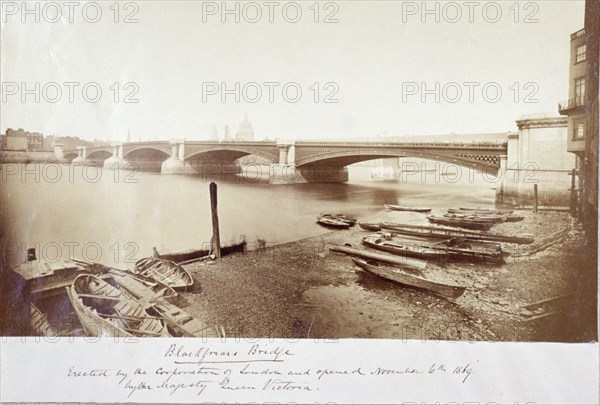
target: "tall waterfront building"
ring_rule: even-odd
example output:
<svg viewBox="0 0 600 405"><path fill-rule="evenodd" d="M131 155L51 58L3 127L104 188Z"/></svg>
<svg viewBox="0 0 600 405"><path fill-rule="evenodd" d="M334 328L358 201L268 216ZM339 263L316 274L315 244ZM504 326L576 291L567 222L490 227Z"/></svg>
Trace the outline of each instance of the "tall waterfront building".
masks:
<svg viewBox="0 0 600 405"><path fill-rule="evenodd" d="M571 34L570 49L569 76L569 94L568 99L559 104L559 113L568 117L567 124L568 138L567 151L577 154L577 168L580 169L583 165L586 132L585 123L586 88L587 60L587 36L585 28Z"/></svg>
<svg viewBox="0 0 600 405"><path fill-rule="evenodd" d="M585 143L585 161L583 173L585 184L584 192L582 198L581 207L583 214L589 223L588 231L596 237L597 233L598 217L598 161L599 145L598 141L599 131L599 90L600 48L600 3L596 0L587 0L585 12L585 29L587 33L587 54L588 66L586 78L587 82L586 103L585 112L586 116L585 125L586 132Z"/></svg>
<svg viewBox="0 0 600 405"><path fill-rule="evenodd" d="M569 68L569 92L568 99L559 104L559 114L568 116L568 137L567 150L577 155L577 167L579 175L578 185L579 195L578 207L580 214L585 220L586 225L593 225L589 233L596 235L597 219L598 193L598 86L600 27L600 3L596 0L587 0L585 10L585 21L583 29L571 34Z"/></svg>

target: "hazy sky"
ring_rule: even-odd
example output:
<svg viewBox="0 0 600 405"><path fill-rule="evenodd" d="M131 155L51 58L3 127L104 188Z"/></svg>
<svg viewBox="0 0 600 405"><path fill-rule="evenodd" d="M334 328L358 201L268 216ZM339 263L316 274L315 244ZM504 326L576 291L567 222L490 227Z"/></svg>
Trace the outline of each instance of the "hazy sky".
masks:
<svg viewBox="0 0 600 405"><path fill-rule="evenodd" d="M1 52L2 103L0 132L8 127L94 139L124 140L130 128L133 140L183 138L197 141L208 137L216 124L221 137L226 123L234 134L246 111L259 139L341 138L386 135L500 132L517 130L514 121L523 114L546 112L557 114L557 103L568 96L569 35L583 26L584 1L479 2L471 9L464 2L446 3L427 2L432 14L423 14L422 2L360 1L320 2L317 24L314 2L274 2L273 22L269 22L269 8L262 0L248 7L245 3L227 2L229 8L239 7L240 23L235 23L233 13L222 23L221 2L177 2L147 1L121 5L117 23L112 2L99 2L102 14L96 24L84 20L83 3L73 11L73 22L69 22L69 10L63 5L59 21L56 8L40 9L40 22L35 22L35 14L22 15L21 2L11 2L2 9ZM223 104L217 88L217 95L202 94L208 83L223 83L232 90L240 82L240 103L236 103L231 93ZM31 90L40 83L39 104L32 93L22 102L23 83ZM124 103L123 98L137 88L136 103ZM86 7L86 19L95 20L95 6ZM336 103L324 103L324 98L335 90ZM263 14L257 23L248 22L256 16L257 4ZM132 13L138 23L123 23L124 17ZM67 82L76 82L72 103ZM92 103L97 86L103 91L98 102ZM292 103L297 87L303 90L298 102ZM253 104L257 87L262 91L262 98ZM285 21L295 19L298 6L302 13L297 23ZM423 89L434 90L421 102ZM323 23L328 14L339 22ZM81 95L84 84L87 88L88 102ZM120 90L116 103L114 82ZM287 83L287 100L281 92ZM273 89L273 103L269 99L269 88ZM436 82L440 99L436 102Z"/></svg>

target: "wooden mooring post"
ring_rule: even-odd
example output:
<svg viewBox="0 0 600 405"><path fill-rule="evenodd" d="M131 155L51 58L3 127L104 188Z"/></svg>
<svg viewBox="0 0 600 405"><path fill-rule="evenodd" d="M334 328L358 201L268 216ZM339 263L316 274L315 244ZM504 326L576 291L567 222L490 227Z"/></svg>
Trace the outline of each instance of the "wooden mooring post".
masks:
<svg viewBox="0 0 600 405"><path fill-rule="evenodd" d="M570 212L572 216L576 216L577 214L577 201L576 178L577 173L576 169L572 169L570 173L571 178L570 199Z"/></svg>
<svg viewBox="0 0 600 405"><path fill-rule="evenodd" d="M212 219L212 229L213 233L212 238L212 251L216 258L221 258L219 224L217 206L217 186L215 182L211 182L209 186L210 194L211 211Z"/></svg>
<svg viewBox="0 0 600 405"><path fill-rule="evenodd" d="M534 194L533 207L533 212L536 213L538 212L538 185L536 184L534 184L534 188L533 192Z"/></svg>

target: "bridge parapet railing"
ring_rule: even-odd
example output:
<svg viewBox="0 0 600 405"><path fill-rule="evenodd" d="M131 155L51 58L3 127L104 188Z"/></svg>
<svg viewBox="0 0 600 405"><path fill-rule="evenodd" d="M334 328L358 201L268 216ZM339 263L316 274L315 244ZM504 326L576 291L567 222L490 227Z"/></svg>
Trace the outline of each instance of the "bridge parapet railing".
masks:
<svg viewBox="0 0 600 405"><path fill-rule="evenodd" d="M505 149L508 140L502 140L497 142L415 142L404 142L400 141L396 142L321 142L315 141L309 142L301 141L297 142L297 146L309 146L313 144L316 146L327 146L350 147L355 146L359 147L364 146L370 146L393 147L397 146L408 147L428 147L445 148L449 147L458 148L478 148L487 149L491 148L498 149Z"/></svg>
<svg viewBox="0 0 600 405"><path fill-rule="evenodd" d="M508 141L504 138L496 141L473 141L469 142L459 141L433 142L414 142L392 141L383 142L379 141L374 142L368 141L361 141L357 142L349 141L296 141L296 146L311 146L322 147L326 146L335 147L392 147L415 148L449 148L490 149L505 150ZM189 143L199 145L205 144L209 145L218 144L225 146L234 144L247 146L251 145L262 146L276 146L276 144L270 141L225 142L203 141L193 141ZM129 146L138 145L167 145L169 141L144 141L138 142L125 143ZM99 146L87 146L88 151L92 150L110 148L110 146ZM76 150L65 150L65 152L76 152Z"/></svg>

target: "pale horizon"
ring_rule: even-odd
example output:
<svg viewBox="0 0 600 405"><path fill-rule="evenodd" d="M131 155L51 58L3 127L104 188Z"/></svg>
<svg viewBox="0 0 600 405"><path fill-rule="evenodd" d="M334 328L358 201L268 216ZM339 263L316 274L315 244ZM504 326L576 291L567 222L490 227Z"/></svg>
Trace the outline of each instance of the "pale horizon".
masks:
<svg viewBox="0 0 600 405"><path fill-rule="evenodd" d="M21 22L17 16L7 15L2 27L2 83L24 83L32 89L35 84L60 83L64 95L59 101L35 103L31 95L22 104L19 95L3 95L0 130L21 128L46 135L76 136L86 140L124 141L129 130L132 140L209 139L215 125L221 138L226 124L234 136L246 112L258 139L349 139L365 137L447 134L500 133L517 131L515 121L522 115L546 112L558 117L557 104L568 96L569 36L583 26L584 1L537 2L538 10L520 10L519 21L504 2L499 23L486 22L477 11L471 24L465 15L456 23L429 20L422 24L419 14L403 16L400 2L340 2L335 24L314 23L306 5L302 21L292 25L275 16L275 22L221 22L218 15L204 17L201 2L152 2L139 4L135 24L114 23L107 3L101 20L94 25L76 18L74 22ZM258 83L264 93L264 82L295 83L304 92L297 104L284 101L277 89L272 104L264 94L256 104L242 98L237 104L230 95L224 104L217 95L202 100L203 83L224 83L231 89L236 84ZM68 102L63 82L98 83L103 93L97 104L84 101L76 90L74 103ZM456 103L426 95L423 103L419 93L402 98L407 86L424 84L424 90L447 85L450 99L457 84L463 95ZM137 86L136 103L113 103L111 85L118 82L121 99L134 90L123 86L131 82ZM479 90L491 82L503 92L497 103L484 100ZM474 83L474 102L469 102L466 83ZM325 96L333 92L339 103L322 103ZM314 83L319 83L319 103L314 103ZM522 22L530 14L539 22ZM337 90L324 84L335 83ZM528 95L536 102L525 102Z"/></svg>

